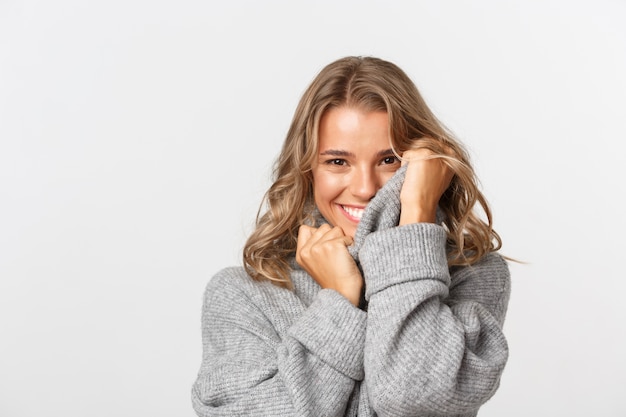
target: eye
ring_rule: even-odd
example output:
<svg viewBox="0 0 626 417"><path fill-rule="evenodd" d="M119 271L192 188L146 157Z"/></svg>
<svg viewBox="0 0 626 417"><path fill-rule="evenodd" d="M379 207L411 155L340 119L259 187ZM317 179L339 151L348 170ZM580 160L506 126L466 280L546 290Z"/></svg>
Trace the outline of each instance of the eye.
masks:
<svg viewBox="0 0 626 417"><path fill-rule="evenodd" d="M333 165L342 166L346 164L346 161L343 159L336 158L338 159L331 159L326 161L326 164Z"/></svg>
<svg viewBox="0 0 626 417"><path fill-rule="evenodd" d="M387 165L394 164L398 162L398 159L394 156L389 156L384 158L383 158L381 162L382 165Z"/></svg>

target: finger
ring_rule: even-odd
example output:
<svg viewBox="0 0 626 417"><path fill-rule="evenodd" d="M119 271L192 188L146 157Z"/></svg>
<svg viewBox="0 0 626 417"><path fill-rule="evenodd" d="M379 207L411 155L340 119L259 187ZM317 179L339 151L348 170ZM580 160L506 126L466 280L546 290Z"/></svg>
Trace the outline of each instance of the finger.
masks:
<svg viewBox="0 0 626 417"><path fill-rule="evenodd" d="M321 243L338 239L345 237L343 230L340 227L337 226L333 227L329 227L329 228L319 232L316 238L318 239L315 241Z"/></svg>
<svg viewBox="0 0 626 417"><path fill-rule="evenodd" d="M347 246L353 245L354 241L353 237L344 235L342 238L343 243Z"/></svg>
<svg viewBox="0 0 626 417"><path fill-rule="evenodd" d="M327 233L332 230L332 226L328 224L324 224L317 228L312 228L311 233L307 240L306 244L310 246L315 244L322 240Z"/></svg>
<svg viewBox="0 0 626 417"><path fill-rule="evenodd" d="M318 242L320 244L337 244L341 247L346 246L350 246L355 241L352 237L345 235L340 227L335 227L326 233Z"/></svg>
<svg viewBox="0 0 626 417"><path fill-rule="evenodd" d="M300 226L298 235L297 240L297 252L308 251L313 245L317 244L332 227L328 224L324 224L317 228L305 225Z"/></svg>
<svg viewBox="0 0 626 417"><path fill-rule="evenodd" d="M406 165L412 162L418 162L432 159L437 156L434 152L429 149L425 148L419 148L417 149L411 149L406 151L402 154L402 158L401 165L402 166Z"/></svg>
<svg viewBox="0 0 626 417"><path fill-rule="evenodd" d="M406 151L402 154L402 159L406 161L416 160L421 159L427 158L429 156L433 154L434 153L430 150L426 148L419 148L415 149L410 149Z"/></svg>
<svg viewBox="0 0 626 417"><path fill-rule="evenodd" d="M298 232L297 241L297 250L300 250L310 239L316 229L313 227L306 225L301 225L299 228Z"/></svg>
<svg viewBox="0 0 626 417"><path fill-rule="evenodd" d="M349 255L347 247L354 242L352 238L344 235L333 238L317 241L315 244L308 247L305 256L310 256L310 259L317 259L317 261L334 263L338 258L344 256L348 257ZM326 239L329 236L325 236Z"/></svg>

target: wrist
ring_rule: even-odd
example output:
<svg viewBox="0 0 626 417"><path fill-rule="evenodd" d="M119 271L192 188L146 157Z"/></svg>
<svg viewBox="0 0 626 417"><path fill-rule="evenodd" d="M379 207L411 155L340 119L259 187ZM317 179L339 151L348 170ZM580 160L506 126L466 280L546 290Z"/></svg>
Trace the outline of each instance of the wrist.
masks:
<svg viewBox="0 0 626 417"><path fill-rule="evenodd" d="M432 209L426 209L419 207L415 205L409 205L401 204L400 220L399 224L403 225L415 223L436 223L436 207Z"/></svg>
<svg viewBox="0 0 626 417"><path fill-rule="evenodd" d="M345 285L340 288L335 289L343 296L352 304L356 307L358 307L360 303L361 295L363 286L361 281L360 283L351 285Z"/></svg>

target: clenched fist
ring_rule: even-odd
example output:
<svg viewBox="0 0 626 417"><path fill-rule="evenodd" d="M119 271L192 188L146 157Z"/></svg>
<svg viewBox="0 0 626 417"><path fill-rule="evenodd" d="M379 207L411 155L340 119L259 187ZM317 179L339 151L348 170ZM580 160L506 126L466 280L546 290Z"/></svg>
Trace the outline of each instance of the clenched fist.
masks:
<svg viewBox="0 0 626 417"><path fill-rule="evenodd" d="M335 290L349 300L353 305L358 306L363 285L363 278L354 260L346 248L353 243L352 237L346 236L340 228L324 224L318 228L302 225L299 229L296 253L296 260L300 266L312 276L321 287Z"/></svg>

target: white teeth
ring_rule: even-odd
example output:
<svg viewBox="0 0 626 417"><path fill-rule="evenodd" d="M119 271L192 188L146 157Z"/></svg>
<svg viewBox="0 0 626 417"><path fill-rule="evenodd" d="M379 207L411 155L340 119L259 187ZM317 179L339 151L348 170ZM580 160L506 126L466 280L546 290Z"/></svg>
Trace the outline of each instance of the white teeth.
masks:
<svg viewBox="0 0 626 417"><path fill-rule="evenodd" d="M360 220L361 219L364 212L364 209L353 208L351 207L342 206L343 209L351 216Z"/></svg>

